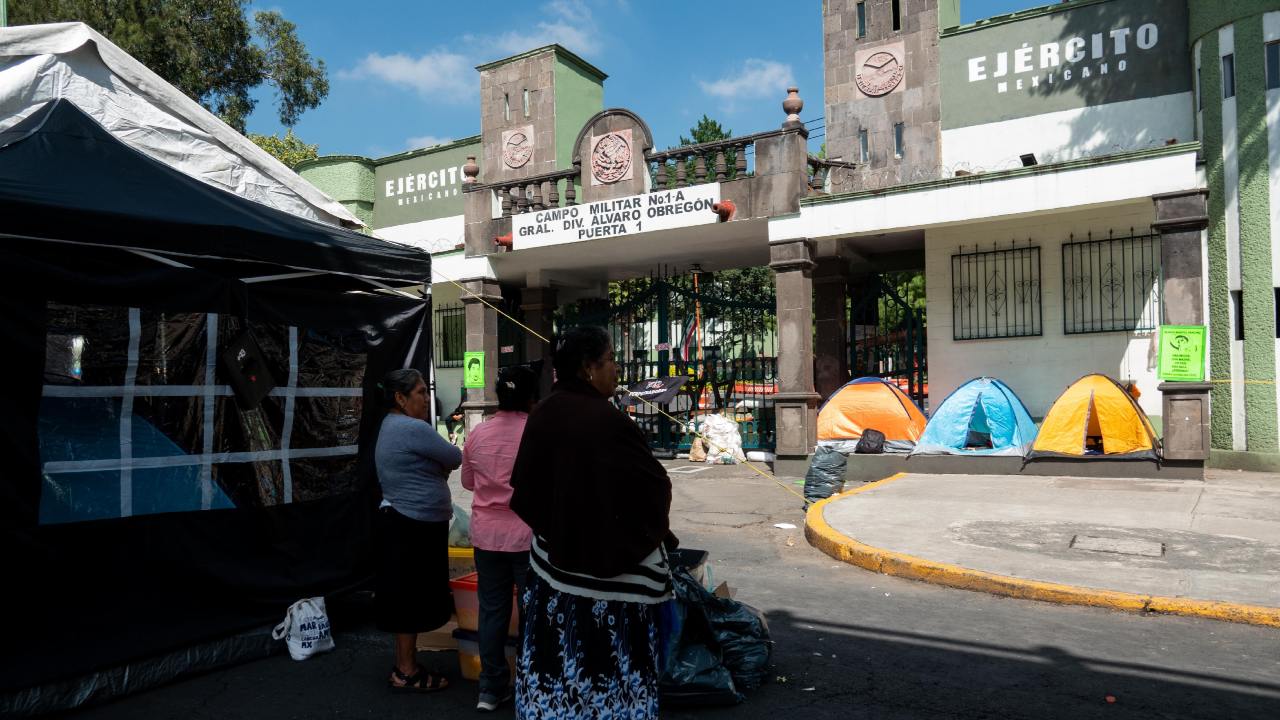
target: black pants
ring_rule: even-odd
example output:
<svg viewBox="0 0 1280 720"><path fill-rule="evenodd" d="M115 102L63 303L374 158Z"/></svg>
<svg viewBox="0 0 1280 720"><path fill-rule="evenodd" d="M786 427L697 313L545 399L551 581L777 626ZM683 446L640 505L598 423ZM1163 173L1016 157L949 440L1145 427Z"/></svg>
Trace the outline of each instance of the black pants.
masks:
<svg viewBox="0 0 1280 720"><path fill-rule="evenodd" d="M511 683L505 650L512 610L513 586L518 598L523 598L529 565L529 551L506 552L477 549L473 552L478 575L479 625L479 646L481 661L480 691L502 694ZM524 608L521 601L519 609L520 629L524 624Z"/></svg>

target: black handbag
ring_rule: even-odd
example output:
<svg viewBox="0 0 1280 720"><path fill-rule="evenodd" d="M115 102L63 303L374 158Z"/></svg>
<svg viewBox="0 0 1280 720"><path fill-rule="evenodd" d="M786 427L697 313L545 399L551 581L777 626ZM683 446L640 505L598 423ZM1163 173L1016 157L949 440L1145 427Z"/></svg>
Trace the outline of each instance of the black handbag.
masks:
<svg viewBox="0 0 1280 720"><path fill-rule="evenodd" d="M860 438L855 448L855 454L881 454L884 452L886 437L882 432L874 429L866 429Z"/></svg>

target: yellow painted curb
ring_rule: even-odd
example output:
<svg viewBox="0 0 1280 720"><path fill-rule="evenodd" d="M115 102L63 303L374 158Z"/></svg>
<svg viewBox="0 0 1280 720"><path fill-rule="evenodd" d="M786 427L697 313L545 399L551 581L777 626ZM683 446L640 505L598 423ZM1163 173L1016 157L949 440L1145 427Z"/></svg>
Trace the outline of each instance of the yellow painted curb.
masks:
<svg viewBox="0 0 1280 720"><path fill-rule="evenodd" d="M1217 620L1275 627L1280 627L1280 608L1139 594L1030 580L995 574L925 559L870 546L836 531L824 519L825 506L833 501L879 488L906 477L908 473L899 473L879 481L868 484L817 502L808 509L805 524L805 535L811 545L834 558L874 572L952 587L1017 598L1131 611L1202 617Z"/></svg>

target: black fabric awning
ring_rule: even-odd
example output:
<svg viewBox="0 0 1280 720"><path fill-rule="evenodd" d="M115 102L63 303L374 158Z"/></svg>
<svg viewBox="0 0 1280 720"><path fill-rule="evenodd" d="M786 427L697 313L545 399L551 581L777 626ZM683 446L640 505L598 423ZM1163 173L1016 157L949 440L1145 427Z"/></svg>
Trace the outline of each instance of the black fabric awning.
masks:
<svg viewBox="0 0 1280 720"><path fill-rule="evenodd" d="M269 275L273 272L304 271L368 278L399 285L425 283L430 280L430 256L421 250L395 244L277 210L214 187L151 158L121 142L68 100L55 100L0 136L0 244L11 251L33 239L147 251L197 265L202 261L245 263L241 277Z"/></svg>

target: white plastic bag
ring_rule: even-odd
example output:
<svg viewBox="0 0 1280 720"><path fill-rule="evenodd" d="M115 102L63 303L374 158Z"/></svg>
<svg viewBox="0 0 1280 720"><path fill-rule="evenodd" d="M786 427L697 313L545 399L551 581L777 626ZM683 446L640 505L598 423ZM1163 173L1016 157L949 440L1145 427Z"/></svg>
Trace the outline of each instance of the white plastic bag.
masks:
<svg viewBox="0 0 1280 720"><path fill-rule="evenodd" d="M273 629L272 636L275 640L285 639L291 658L298 661L305 660L314 655L332 650L335 646L331 633L323 596L301 599L289 607L283 621Z"/></svg>
<svg viewBox="0 0 1280 720"><path fill-rule="evenodd" d="M468 548L472 546L470 539L470 519L468 513L454 502L453 506L453 516L448 533L448 543L450 547Z"/></svg>
<svg viewBox="0 0 1280 720"><path fill-rule="evenodd" d="M706 417L701 429L704 436L707 440L706 463L711 464L732 464L744 462L746 459L742 449L742 440L738 425L735 421L720 414L711 414Z"/></svg>

